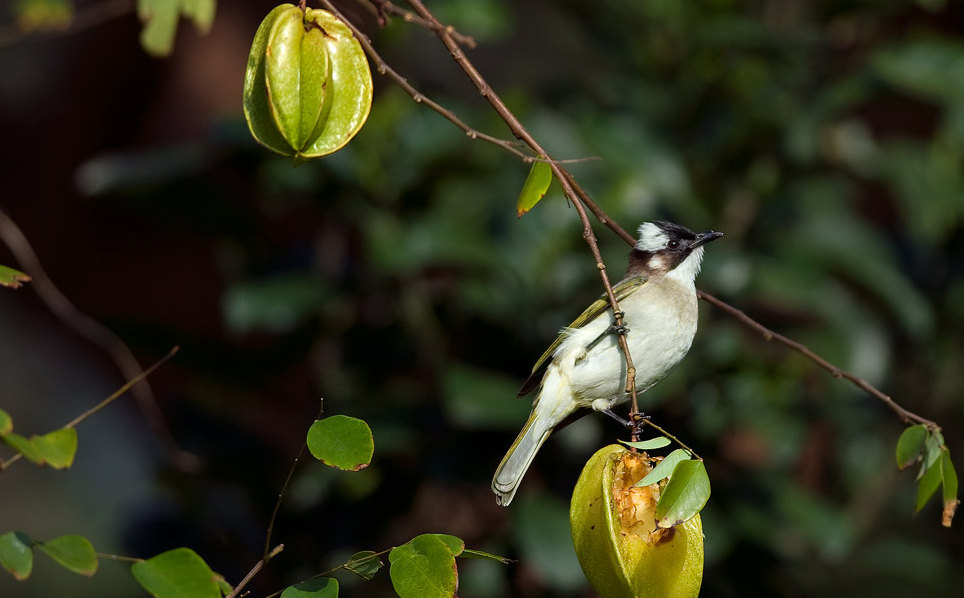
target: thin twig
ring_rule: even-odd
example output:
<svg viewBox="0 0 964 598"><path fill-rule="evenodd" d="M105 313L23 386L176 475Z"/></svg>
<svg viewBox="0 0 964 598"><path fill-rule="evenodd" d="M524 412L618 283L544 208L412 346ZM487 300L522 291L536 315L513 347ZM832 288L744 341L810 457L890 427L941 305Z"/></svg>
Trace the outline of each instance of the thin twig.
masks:
<svg viewBox="0 0 964 598"><path fill-rule="evenodd" d="M666 437L675 442L682 448L691 454L696 460L703 461L703 459L690 447L684 443L677 437L660 426L654 423L647 418L640 420L645 424L653 428ZM634 442L639 441L634 438Z"/></svg>
<svg viewBox="0 0 964 598"><path fill-rule="evenodd" d="M434 101L411 85L407 80L387 64L373 46L367 36L348 19L328 0L320 0L320 4L346 24L359 42L366 53L375 64L376 69L379 73L387 76L409 94L416 103L423 104L441 115L461 130L471 139L479 139L494 144L528 162L532 162L534 157L516 147L516 143L511 141L498 138L481 132L469 126L451 111Z"/></svg>
<svg viewBox="0 0 964 598"><path fill-rule="evenodd" d="M804 345L770 329L753 319L740 310L705 292L698 291L699 298L713 305L726 312L760 334L766 341L776 341L803 355L836 378L843 378L882 401L889 407L906 423L911 424L916 423L923 424L936 431L941 429L936 423L912 412L899 405L888 395L884 393L865 380L836 366L811 350Z"/></svg>
<svg viewBox="0 0 964 598"><path fill-rule="evenodd" d="M135 377L130 380L109 396L93 407L64 425L61 429L73 428L94 414L102 409L121 396L156 370L178 352L179 348L175 345L166 355ZM18 453L6 461L0 463L0 471L4 470L11 464L17 461L22 457L22 453Z"/></svg>
<svg viewBox="0 0 964 598"><path fill-rule="evenodd" d="M258 561L226 598L237 598L240 592L261 570L268 562L272 558L281 552L284 548L284 544L279 544L267 554L266 554L262 560Z"/></svg>
<svg viewBox="0 0 964 598"><path fill-rule="evenodd" d="M143 371L132 351L113 331L81 311L56 287L43 268L39 259L26 237L16 224L0 208L0 240L8 246L23 270L33 278L32 288L41 300L62 322L76 333L99 347L109 355L118 367L124 379L130 380L142 375ZM174 439L149 384L134 387L132 393L145 420L155 439L159 441L175 465L183 471L196 471L200 465L198 457L180 448Z"/></svg>
<svg viewBox="0 0 964 598"><path fill-rule="evenodd" d="M301 447L291 466L278 496L271 515L267 529L263 557L265 561L269 560L269 551L273 529L281 504L289 486L290 482L304 452L307 448L307 436ZM321 403L316 420L321 418L323 414L323 399L321 399Z"/></svg>
<svg viewBox="0 0 964 598"><path fill-rule="evenodd" d="M347 568L348 562L347 562L326 571L314 575L302 581L308 581L328 576L338 570ZM352 563L361 563L373 559L377 559L381 556L392 551L396 547L392 547L366 556L355 561ZM266 598L274 598L282 594L285 590L280 590L265 597Z"/></svg>
<svg viewBox="0 0 964 598"><path fill-rule="evenodd" d="M372 7L379 20L379 26L385 26L386 22L384 15L390 14L401 17L405 22L414 24L430 30L437 31L436 27L431 23L415 14L394 4L389 0L357 0L365 6ZM459 32L452 26L447 26L445 30L461 45L473 49L478 45L472 36L465 35Z"/></svg>

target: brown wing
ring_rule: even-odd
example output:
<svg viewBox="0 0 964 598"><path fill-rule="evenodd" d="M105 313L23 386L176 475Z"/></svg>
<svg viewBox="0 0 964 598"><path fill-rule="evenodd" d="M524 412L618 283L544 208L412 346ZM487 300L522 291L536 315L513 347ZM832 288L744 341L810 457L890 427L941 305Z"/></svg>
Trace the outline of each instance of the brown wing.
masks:
<svg viewBox="0 0 964 598"><path fill-rule="evenodd" d="M549 364L553 355L567 334L563 330L543 354L533 367L532 372L523 385L518 394L521 397L527 395L540 386L545 370ZM610 306L607 295L603 294L599 299L592 304L566 328L580 328L592 321L608 310ZM613 288L617 303L639 287L646 283L648 279L642 276L628 278L621 281Z"/></svg>

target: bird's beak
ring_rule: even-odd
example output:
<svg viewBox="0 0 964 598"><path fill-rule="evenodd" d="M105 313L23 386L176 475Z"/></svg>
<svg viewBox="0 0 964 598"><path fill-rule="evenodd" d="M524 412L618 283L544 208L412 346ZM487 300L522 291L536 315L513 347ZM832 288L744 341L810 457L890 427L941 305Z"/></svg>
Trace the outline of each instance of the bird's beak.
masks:
<svg viewBox="0 0 964 598"><path fill-rule="evenodd" d="M691 249L694 249L719 238L723 236L723 232L713 231L707 231L709 232L701 233L697 234L697 239L690 245Z"/></svg>

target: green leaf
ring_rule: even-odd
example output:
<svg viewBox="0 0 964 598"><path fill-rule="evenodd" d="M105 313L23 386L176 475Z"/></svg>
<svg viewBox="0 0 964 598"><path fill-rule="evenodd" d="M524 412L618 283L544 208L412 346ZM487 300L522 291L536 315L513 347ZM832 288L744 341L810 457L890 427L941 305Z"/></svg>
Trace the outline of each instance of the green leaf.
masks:
<svg viewBox="0 0 964 598"><path fill-rule="evenodd" d="M183 16L192 21L201 33L208 33L212 24L216 7L216 0L138 0L137 7L138 15L143 24L140 40L145 51L155 56L165 56L171 53L178 24L179 17Z"/></svg>
<svg viewBox="0 0 964 598"><path fill-rule="evenodd" d="M11 531L0 536L0 564L6 569L18 580L24 580L28 578L32 570L33 556L31 545L32 541L25 533Z"/></svg>
<svg viewBox="0 0 964 598"><path fill-rule="evenodd" d="M711 491L709 479L703 461L693 460L684 460L677 465L658 502L655 516L659 527L668 528L682 523L693 517L705 506Z"/></svg>
<svg viewBox="0 0 964 598"><path fill-rule="evenodd" d="M460 556L464 558L474 558L491 560L500 562L504 564L511 564L514 560L482 551L465 548Z"/></svg>
<svg viewBox="0 0 964 598"><path fill-rule="evenodd" d="M160 554L147 560L134 563L131 568L132 575L144 589L156 598L222 598L214 573L201 557L189 548L176 548Z"/></svg>
<svg viewBox="0 0 964 598"><path fill-rule="evenodd" d="M11 432L13 428L12 419L8 413L1 409L0 410L0 436L5 435Z"/></svg>
<svg viewBox="0 0 964 598"><path fill-rule="evenodd" d="M517 213L519 218L532 209L545 195L552 181L552 171L549 163L541 161L535 161L532 166L524 184L517 203ZM545 156L539 156L541 159Z"/></svg>
<svg viewBox="0 0 964 598"><path fill-rule="evenodd" d="M0 286L4 286L12 288L18 288L22 286L22 283L32 281L31 277L17 270L4 266L0 265Z"/></svg>
<svg viewBox="0 0 964 598"><path fill-rule="evenodd" d="M98 567L98 560L93 547L88 539L79 535L65 535L43 542L37 543L37 547L65 568L76 573L91 576L95 573Z"/></svg>
<svg viewBox="0 0 964 598"><path fill-rule="evenodd" d="M402 545L395 548L389 553L390 575L394 589L400 598L450 598L454 596L458 585L458 576L453 554L444 541L434 534L423 534Z"/></svg>
<svg viewBox="0 0 964 598"><path fill-rule="evenodd" d="M24 456L27 459L39 465L44 465L44 459L41 451L34 441L36 437L28 439L16 433L10 432L2 436L2 440Z"/></svg>
<svg viewBox="0 0 964 598"><path fill-rule="evenodd" d="M941 460L941 472L943 488L943 501L946 503L957 499L958 489L958 478L955 469L951 460L949 450L944 450Z"/></svg>
<svg viewBox="0 0 964 598"><path fill-rule="evenodd" d="M915 512L919 512L934 494L941 483L942 476L940 466L933 466L925 463L922 469L922 475L920 475L918 483L918 489Z"/></svg>
<svg viewBox="0 0 964 598"><path fill-rule="evenodd" d="M641 487L650 485L660 481L673 473L678 463L691 458L690 453L683 449L676 449L659 462L650 472L634 485L634 487Z"/></svg>
<svg viewBox="0 0 964 598"><path fill-rule="evenodd" d="M645 441L635 442L619 441L623 444L630 447L645 451L658 449L669 445L671 442L668 438L660 436Z"/></svg>
<svg viewBox="0 0 964 598"><path fill-rule="evenodd" d="M372 432L366 422L359 419L341 415L337 415L315 421L308 432L307 439L308 448L314 457L330 466L349 471L358 471L368 466L373 455L374 447Z"/></svg>
<svg viewBox="0 0 964 598"><path fill-rule="evenodd" d="M229 596L233 592L234 588L225 579L222 575L216 574L215 580L222 595L225 596Z"/></svg>
<svg viewBox="0 0 964 598"><path fill-rule="evenodd" d="M464 551L465 547L464 541L456 536L436 533L437 534L432 534L441 539L448 547L454 556L459 556Z"/></svg>
<svg viewBox="0 0 964 598"><path fill-rule="evenodd" d="M344 565L346 569L367 580L371 580L383 564L373 551L361 551L351 556L348 562Z"/></svg>
<svg viewBox="0 0 964 598"><path fill-rule="evenodd" d="M339 585L336 579L332 578L319 578L298 583L288 587L281 593L281 598L337 598L339 589Z"/></svg>
<svg viewBox="0 0 964 598"><path fill-rule="evenodd" d="M36 436L31 439L39 451L46 464L56 469L65 469L71 466L75 456L78 444L76 428L64 428L41 436Z"/></svg>
<svg viewBox="0 0 964 598"><path fill-rule="evenodd" d="M902 470L907 468L919 459L924 447L929 434L927 426L922 424L906 428L899 438L896 449L896 458L898 468Z"/></svg>
<svg viewBox="0 0 964 598"><path fill-rule="evenodd" d="M943 436L938 432L932 432L927 437L924 444L923 459L923 464L917 478L919 481L923 476L932 466L936 464L941 457L943 449L944 441Z"/></svg>

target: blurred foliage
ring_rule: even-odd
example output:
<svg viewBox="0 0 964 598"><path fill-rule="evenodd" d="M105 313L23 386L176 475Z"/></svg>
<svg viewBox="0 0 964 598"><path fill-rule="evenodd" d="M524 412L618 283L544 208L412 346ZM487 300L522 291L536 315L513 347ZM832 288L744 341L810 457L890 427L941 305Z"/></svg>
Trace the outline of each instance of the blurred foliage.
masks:
<svg viewBox="0 0 964 598"><path fill-rule="evenodd" d="M368 124L342 152L296 168L259 148L246 134L240 102L246 44L273 3L220 3L211 32L205 38L180 37L168 62L140 57L133 20L55 40L0 49L0 123L6 148L0 170L4 207L22 226L63 291L148 358L181 344L180 356L153 378L177 439L207 463L203 475L161 469L156 502L131 519L121 552L148 555L179 545L192 546L233 582L260 557L263 529L288 466L323 396L327 413L363 417L372 427L376 449L373 465L350 479L309 467L300 470L274 533L287 549L252 586L265 594L308 576L362 549L380 550L426 532L454 533L472 546L520 559L516 566L467 568L463 595L494 596L590 596L567 545L566 505L579 471L593 451L622 435L612 422L581 422L553 436L525 479L517 504L499 510L488 487L492 472L524 420L529 403L514 393L556 332L602 292L576 216L554 189L521 220L514 207L529 168L510 155L466 136L380 76ZM570 165L583 187L627 230L656 217L726 234L708 250L699 286L883 389L908 408L942 424L952 454L964 455L964 68L963 3L937 0L538 2L437 0L429 8L480 43L469 56L541 143L558 158L595 158ZM896 472L893 449L903 427L881 403L705 305L693 351L673 375L641 398L644 410L705 457L714 494L703 514L707 560L702 596L958 595L964 544L959 528L943 530L934 503L914 518L913 474ZM344 3L389 63L421 90L482 131L510 135L432 36L395 18L382 31L360 5ZM627 248L621 241L597 228L611 276L619 279ZM359 585L339 578L344 595L392 595L386 580ZM0 594L45 595L33 579ZM94 287L84 273L92 262L111 287ZM0 313L30 290L0 292ZM241 48L228 69L219 47ZM215 109L221 88L229 89L230 109ZM64 88L78 68L90 84ZM56 377L58 363L28 365ZM0 530L12 527L0 508Z"/></svg>

